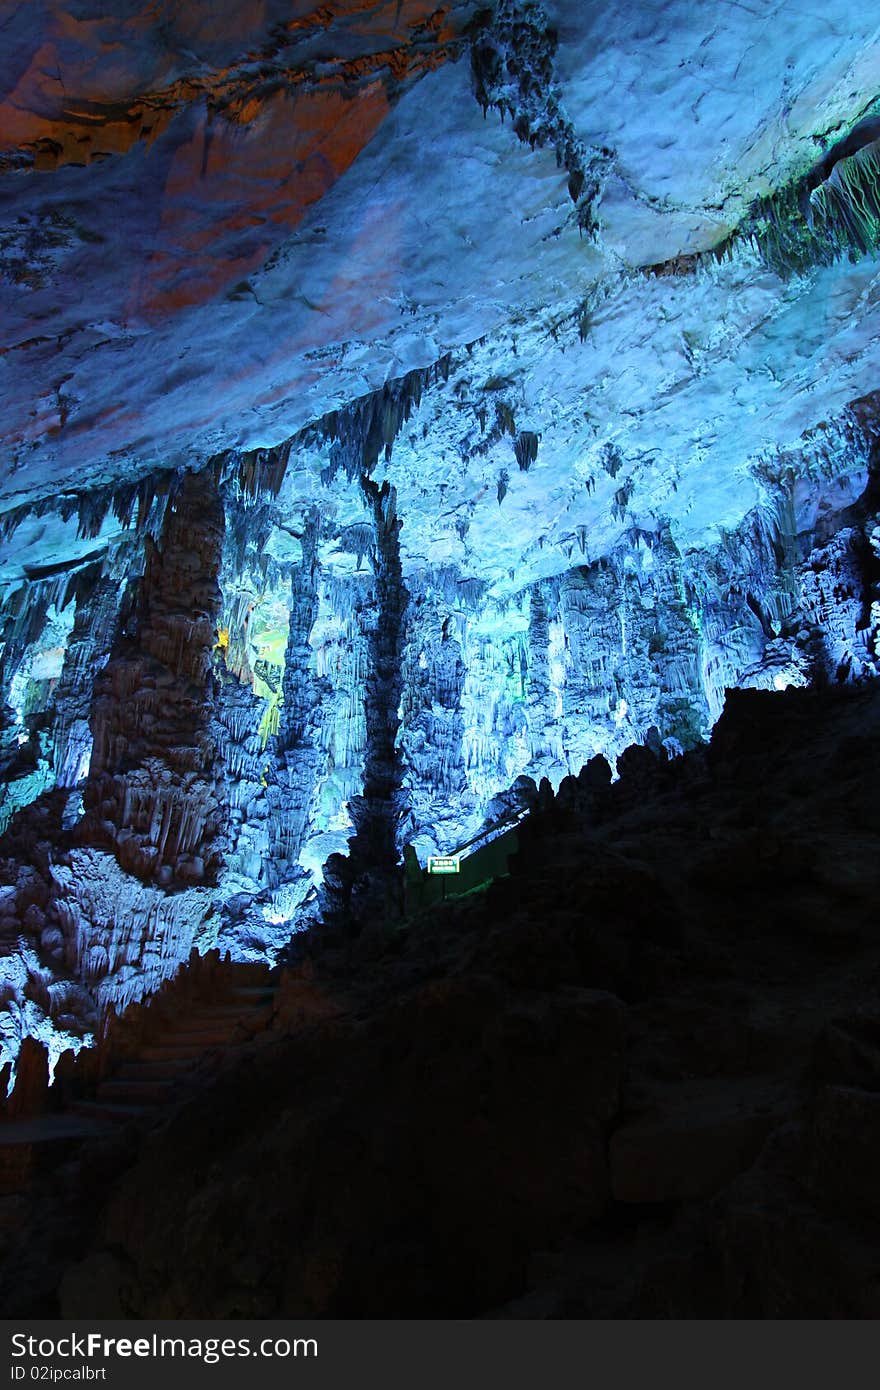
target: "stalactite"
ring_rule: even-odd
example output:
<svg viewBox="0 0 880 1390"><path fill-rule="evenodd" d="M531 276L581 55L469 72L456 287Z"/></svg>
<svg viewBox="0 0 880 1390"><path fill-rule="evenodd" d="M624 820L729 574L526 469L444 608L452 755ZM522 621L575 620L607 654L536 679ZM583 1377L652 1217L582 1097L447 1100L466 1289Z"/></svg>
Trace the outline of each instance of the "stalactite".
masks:
<svg viewBox="0 0 880 1390"><path fill-rule="evenodd" d="M38 799L53 783L51 751L51 725L57 669L47 671L47 658L52 667L66 642L74 611L69 590L70 576L56 576L43 580L27 580L8 596L3 608L3 641L0 662L0 834L18 813Z"/></svg>
<svg viewBox="0 0 880 1390"><path fill-rule="evenodd" d="M237 461L237 484L242 495L251 500L268 496L273 498L277 497L283 483L289 462L293 440L291 439L272 449L262 448L250 451L240 456Z"/></svg>
<svg viewBox="0 0 880 1390"><path fill-rule="evenodd" d="M147 571L120 596L123 570L131 571L139 532L132 524L97 560L14 584L5 596L2 656L18 711L10 711L15 795L36 802L5 839L7 848L56 803L41 794L52 762L61 787L74 781L87 743L81 715L119 607L118 633L111 659L98 676L91 721L96 750L85 817L54 853L50 888L33 885L13 863L9 939L64 994L82 1032L105 1007L118 1007L153 990L191 949L219 942L243 957L270 959L309 914L301 909L313 875L327 859L324 913L356 932L395 913L400 846L426 853L455 849L502 813L560 785L570 802L582 767L601 753L613 762L635 741L658 753L681 751L707 735L731 686L779 688L812 680L859 680L880 670L880 533L876 402L866 398L836 425L817 428L796 451L769 450L750 465L760 501L739 525L696 549L682 549L670 521L634 517L623 456L605 449L604 470L621 488L619 511L628 522L615 548L590 564L589 528L577 525L564 537L579 564L495 601L490 582L449 562L414 567L404 586L394 492L360 474L367 521L305 515L272 494L281 467L224 459L227 517L222 552L222 610L216 582L223 529L213 468L170 493L152 484L137 490ZM39 674L46 643L56 651L68 642L43 759L39 737L19 745L25 716L51 717L54 681ZM387 447L405 414L376 392L356 415L360 430ZM10 985L15 1017L59 1037L68 1025ZM110 493L108 505L130 515L136 494L129 488ZM265 741L267 700L254 691L271 690L278 729ZM263 553L270 535L285 533L278 559ZM364 437L345 443L351 459L364 459ZM340 565L318 563L318 554L351 557ZM70 638L55 638L73 614ZM352 425L339 416L336 438Z"/></svg>
<svg viewBox="0 0 880 1390"><path fill-rule="evenodd" d="M569 195L577 211L578 227L590 236L597 235L597 208L612 156L606 148L586 148L565 114L563 94L554 74L554 57L558 42L556 30L545 10L536 0L498 0L494 6L477 14L471 50L471 67L475 95L485 114L490 107L498 111L502 119L509 113L516 136L531 148L552 147L559 167L565 168Z"/></svg>
<svg viewBox="0 0 880 1390"><path fill-rule="evenodd" d="M880 140L876 139L836 162L827 178L813 190L810 198L811 206L825 227L834 230L841 240L851 245L856 251L866 254L880 245Z"/></svg>
<svg viewBox="0 0 880 1390"><path fill-rule="evenodd" d="M122 635L96 685L91 719L94 747L85 794L86 815L81 830L84 842L110 847L122 866L139 877L164 884L210 881L219 868L224 842L222 771L211 728L214 687L212 660L220 602L218 577L224 517L212 471L185 477L165 520L160 547L147 538L148 558L130 631Z"/></svg>
<svg viewBox="0 0 880 1390"><path fill-rule="evenodd" d="M531 755L526 770L537 782L545 775L555 782L565 764L561 745L562 681L561 650L553 650L561 636L561 624L551 621L551 601L546 585L538 584L532 587L529 598L528 655L526 690L526 707Z"/></svg>
<svg viewBox="0 0 880 1390"><path fill-rule="evenodd" d="M370 576L354 576L343 582L325 575L321 576L318 614L315 631L315 673L325 692L322 703L324 712L318 730L321 746L323 771L317 793L320 826L337 834L351 829L350 802L363 785L367 735L365 708L366 688L370 662L370 623L364 615L372 612L372 580Z"/></svg>
<svg viewBox="0 0 880 1390"><path fill-rule="evenodd" d="M478 828L491 797L508 786L531 760L527 707L528 619L524 607L528 596L522 595L504 611L474 603L462 645L466 670L461 699L464 720L463 745L467 783L475 808L474 824L469 827L472 833Z"/></svg>
<svg viewBox="0 0 880 1390"><path fill-rule="evenodd" d="M91 752L92 741L89 718L94 680L108 660L115 633L121 598L120 579L112 574L104 575L97 567L76 577L76 613L65 656L61 675L55 694L55 717L52 733L52 762L56 786L73 788L87 772Z"/></svg>
<svg viewBox="0 0 880 1390"><path fill-rule="evenodd" d="M804 274L815 266L828 265L844 257L855 260L874 251L880 241L880 145L877 135L880 121L876 113L860 121L843 140L837 142L815 165L787 180L769 194L755 200L738 226L710 251L692 256L679 256L668 262L646 268L651 274L692 273L701 266L739 254L757 256L780 275Z"/></svg>
<svg viewBox="0 0 880 1390"><path fill-rule="evenodd" d="M514 451L518 466L521 471L528 471L537 457L539 441L539 436L532 431L520 431L515 438Z"/></svg>
<svg viewBox="0 0 880 1390"><path fill-rule="evenodd" d="M255 693L249 684L224 671L215 705L218 743L225 769L225 795L229 820L229 842L224 858L220 897L222 901L240 892L253 893L265 887L268 879L269 832L267 799L265 793L265 771L267 759L259 728L267 702Z"/></svg>
<svg viewBox="0 0 880 1390"><path fill-rule="evenodd" d="M302 539L303 560L292 572L290 616L283 682L283 694L278 733L273 739L266 796L270 810L270 881L274 886L303 876L299 855L314 808L314 799L325 760L321 745L322 701L330 692L330 684L318 674L310 639L319 611L318 565L317 552L321 518L315 510L307 518Z"/></svg>
<svg viewBox="0 0 880 1390"><path fill-rule="evenodd" d="M356 933L368 924L378 925L399 911L398 832L403 810L402 769L397 743L401 694L401 662L404 617L409 597L403 582L395 492L386 481L380 486L364 476L360 484L375 530L375 618L369 636L369 666L365 694L366 752L362 794L352 799L351 810L354 827L347 860L334 854L326 865L322 907L326 919L343 923Z"/></svg>
<svg viewBox="0 0 880 1390"><path fill-rule="evenodd" d="M708 712L700 681L700 639L688 609L681 555L667 526L661 525L656 532L636 536L631 543L636 565L625 565L621 577L621 628L626 651L618 669L617 688L619 703L614 722L625 742L643 743L653 727L669 752L680 752L695 745L708 731Z"/></svg>
<svg viewBox="0 0 880 1390"><path fill-rule="evenodd" d="M0 675L4 691L8 691L12 680L29 647L34 644L43 628L50 607L57 606L63 607L68 585L68 577L64 575L45 579L25 580L4 596L0 608Z"/></svg>
<svg viewBox="0 0 880 1390"><path fill-rule="evenodd" d="M341 469L350 480L372 473L381 455L390 460L394 441L400 429L420 403L424 392L437 381L447 381L452 358L447 354L428 367L415 369L402 377L388 382L377 391L356 399L342 410L332 411L302 432L300 439L303 444L320 445L331 443L330 462L322 477L328 485Z"/></svg>
<svg viewBox="0 0 880 1390"><path fill-rule="evenodd" d="M597 753L606 749L609 733L615 743L619 737L617 723L622 716L619 688L620 667L626 652L627 632L621 620L622 576L613 564L598 564L569 571L560 588L560 617L564 635L562 703L563 746L569 771L575 773Z"/></svg>
<svg viewBox="0 0 880 1390"><path fill-rule="evenodd" d="M215 940L205 925L211 911L211 893L203 888L192 888L170 894L153 885L146 885L122 869L113 856L96 848L76 848L51 868L53 891L51 915L63 938L66 965L88 989L101 1017L111 1010L119 1011L152 993L186 961L194 945L210 948Z"/></svg>
<svg viewBox="0 0 880 1390"><path fill-rule="evenodd" d="M465 669L461 645L456 635L454 619L436 593L428 591L410 597L406 618L401 677L402 685L400 743L407 808L406 840L415 845L421 859L448 846L475 809L467 793L463 746L464 722L461 706Z"/></svg>

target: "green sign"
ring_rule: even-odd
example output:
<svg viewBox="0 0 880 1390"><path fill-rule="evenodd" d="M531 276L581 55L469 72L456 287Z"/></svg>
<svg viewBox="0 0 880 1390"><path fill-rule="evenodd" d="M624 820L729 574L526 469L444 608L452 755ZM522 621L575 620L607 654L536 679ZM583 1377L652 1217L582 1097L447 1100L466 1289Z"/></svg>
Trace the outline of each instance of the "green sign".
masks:
<svg viewBox="0 0 880 1390"><path fill-rule="evenodd" d="M427 862L428 875L443 875L458 874L460 870L459 856L430 856Z"/></svg>

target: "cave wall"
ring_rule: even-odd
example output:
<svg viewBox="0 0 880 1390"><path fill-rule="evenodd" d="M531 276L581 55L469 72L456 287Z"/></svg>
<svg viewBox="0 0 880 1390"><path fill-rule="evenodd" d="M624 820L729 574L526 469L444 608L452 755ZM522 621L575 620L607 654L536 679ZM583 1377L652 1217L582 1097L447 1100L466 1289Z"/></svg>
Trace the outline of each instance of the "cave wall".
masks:
<svg viewBox="0 0 880 1390"><path fill-rule="evenodd" d="M635 742L676 755L709 735L729 688L865 680L877 673L880 623L879 410L876 377L878 227L876 34L862 6L838 0L829 26L788 0L766 16L724 0L711 27L692 5L614 3L600 22L576 0L502 0L492 5L340 4L282 25L274 3L246 16L184 4L158 35L140 0L88 25L54 3L19 9L8 27L0 157L0 350L7 387L0 410L0 900L7 1059L28 1031L75 1048L107 1011L149 994L191 951L216 945L243 959L274 959L295 930L322 910L355 925L396 910L399 857L452 850L521 808L530 780L558 785L599 753L612 761Z"/></svg>
<svg viewBox="0 0 880 1390"><path fill-rule="evenodd" d="M196 949L217 945L242 959L271 959L315 910L316 887L326 919L361 926L396 907L397 865L406 844L419 856L452 850L524 806L510 790L519 777L558 784L600 753L612 760L635 742L678 754L705 739L723 707L725 688L865 680L878 671L880 622L877 432L872 402L864 403L792 452L755 461L762 499L738 525L700 548L682 546L671 520L625 530L616 548L592 561L576 547L570 563L500 602L449 566L404 572L400 561L408 524L387 481L378 486L362 468L362 432L353 443L351 472L324 467L329 506L290 497L290 459L338 448L311 436L283 455L230 456L154 489L163 499L148 527L133 500L126 539L67 576L24 582L6 597L3 653L8 821L3 860L11 885L2 900L10 1026L4 1046L11 1060L24 1033L51 1034L55 1054L89 1036L106 1012L148 995Z"/></svg>

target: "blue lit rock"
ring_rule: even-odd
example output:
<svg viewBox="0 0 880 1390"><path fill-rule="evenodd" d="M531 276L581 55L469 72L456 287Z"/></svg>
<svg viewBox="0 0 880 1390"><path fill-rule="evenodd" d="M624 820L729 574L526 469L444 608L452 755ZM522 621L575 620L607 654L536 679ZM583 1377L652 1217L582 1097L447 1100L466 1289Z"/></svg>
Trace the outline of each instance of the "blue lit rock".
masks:
<svg viewBox="0 0 880 1390"><path fill-rule="evenodd" d="M600 754L612 763L635 742L678 754L708 737L730 687L775 688L874 676L880 643L876 256L836 239L831 221L803 212L798 190L827 184L880 90L873 21L860 5L838 0L825 21L791 0L769 14L737 4L614 3L592 16L578 0L503 0L464 38L473 6L452 4L442 35L407 2L353 26L343 8L320 42L353 57L349 75L313 63L307 37L222 10L212 42L169 30L167 63L141 52L127 26L140 7L127 0L104 22L133 41L113 78L132 105L124 131L103 105L77 134L43 64L9 113L0 162L0 308L3 324L0 493L0 824L9 825L9 878L38 872L42 897L17 888L9 919L42 970L67 970L83 1022L151 991L198 944L271 960L311 911L328 859L337 889L382 915L405 844L421 859L469 841L507 806L518 778L557 787ZM308 160L287 187L315 98L330 115L320 160L325 182L297 208ZM289 111L253 75L255 50L298 94ZM104 57L81 67L80 39L61 53L69 80L99 81ZM40 47L21 10L12 47L25 73ZM203 91L236 91L207 137Z"/></svg>

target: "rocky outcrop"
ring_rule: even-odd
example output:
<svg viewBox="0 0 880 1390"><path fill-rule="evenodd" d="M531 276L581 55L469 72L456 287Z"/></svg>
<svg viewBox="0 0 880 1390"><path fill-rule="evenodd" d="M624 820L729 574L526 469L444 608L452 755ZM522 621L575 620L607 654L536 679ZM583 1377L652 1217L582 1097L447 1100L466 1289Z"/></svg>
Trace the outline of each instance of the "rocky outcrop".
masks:
<svg viewBox="0 0 880 1390"><path fill-rule="evenodd" d="M91 1247L78 1236L41 1263L43 1307L57 1308L57 1287L92 1295L82 1315L185 1316L712 1318L873 1317L880 1034L870 985L876 962L878 688L866 686L732 694L710 744L674 761L646 750L655 772L628 757L615 784L596 765L521 823L509 874L385 932L347 942L317 930L299 941L300 955L280 995L274 1030L218 1075L138 1151L117 1158L96 1199L85 1150L79 1182L96 1207ZM33 1195L35 1223L68 1197L46 1182ZM109 1274L97 1290L87 1279L100 1262ZM26 1308L28 1292L18 1281L10 1306Z"/></svg>
<svg viewBox="0 0 880 1390"><path fill-rule="evenodd" d="M226 816L220 762L211 720L214 697L213 657L220 601L218 578L224 522L214 474L209 470L199 475L186 475L168 511L158 547L148 539L148 558L130 628L121 636L95 686L91 717L93 752L84 796L86 812L79 837L82 843L110 848L124 870L163 887L199 883L215 878L222 859Z"/></svg>
<svg viewBox="0 0 880 1390"><path fill-rule="evenodd" d="M56 691L53 739L55 777L60 793L76 783L93 739L91 763L84 790L85 816L69 823L57 795L33 806L31 821L16 823L9 843L16 875L32 860L43 892L28 918L29 944L48 992L34 1027L37 1036L47 1036L53 1060L64 1043L67 1013L80 1035L106 1015L146 996L177 970L194 945L211 946L216 928L204 927L213 905L210 892L198 886L215 879L223 855L227 807L223 762L218 755L212 658L219 602L217 575L224 520L213 474L184 478L165 519L158 546L147 535L148 562L113 642L120 588L111 568L105 578L77 580L79 607ZM89 705L90 733L82 726Z"/></svg>
<svg viewBox="0 0 880 1390"><path fill-rule="evenodd" d="M0 315L5 388L0 405L0 825L4 873L16 890L3 906L11 1040L79 1012L82 1032L105 1007L151 989L188 947L217 940L240 956L274 956L306 922L325 863L328 906L360 930L400 911L396 862L482 839L528 805L598 815L614 762L633 806L668 779L666 756L699 748L722 711L727 690L864 682L880 662L880 403L875 384L878 106L865 56L877 35L868 9L837 25L783 6L767 17L729 3L709 23L698 7L612 1L599 19L576 0L331 5L277 24L277 5L222 6L209 25L187 4L156 29L139 0L86 21L48 0L18 8L4 31L8 81L0 81Z"/></svg>
<svg viewBox="0 0 880 1390"><path fill-rule="evenodd" d="M64 962L73 975L89 989L99 1018L112 1011L121 1012L130 1004L146 998L176 972L196 944L207 950L214 944L214 934L204 927L213 905L209 890L189 887L172 893L141 880L121 867L113 854L94 848L74 848L51 871L53 890L50 916L63 940Z"/></svg>

